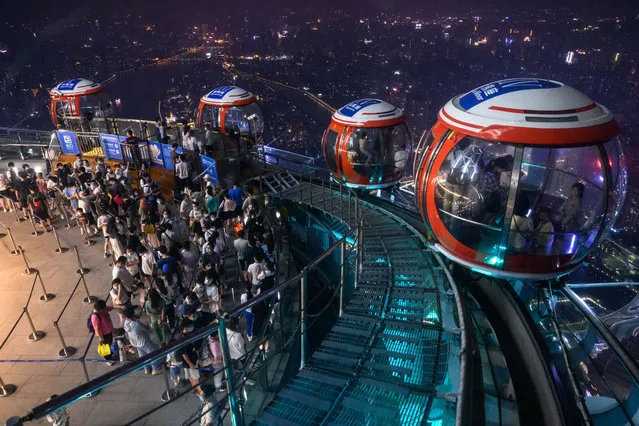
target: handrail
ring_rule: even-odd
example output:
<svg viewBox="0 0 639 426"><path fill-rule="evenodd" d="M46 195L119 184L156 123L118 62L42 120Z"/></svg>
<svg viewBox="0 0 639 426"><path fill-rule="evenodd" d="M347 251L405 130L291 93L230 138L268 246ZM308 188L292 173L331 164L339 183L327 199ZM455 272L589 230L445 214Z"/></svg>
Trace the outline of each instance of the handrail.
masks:
<svg viewBox="0 0 639 426"><path fill-rule="evenodd" d="M639 367L636 362L628 351L619 341L609 328L599 319L579 296L569 287L564 285L560 289L573 304L577 307L590 323L594 326L596 330L604 339L609 346L624 365L632 377L635 383L639 386Z"/></svg>
<svg viewBox="0 0 639 426"><path fill-rule="evenodd" d="M171 353L189 344L199 341L218 329L218 325L216 324L196 331L166 346L94 379L62 394L51 400L29 410L28 414L21 419L25 421L38 420L85 397L142 368L146 365L164 358ZM234 316L259 303L274 296L279 292L299 282L306 269L312 269L336 250L348 236L362 229L363 216L358 226L350 230L326 251L306 266L303 271L292 277L268 291L260 294L244 304L240 305L228 312L227 316Z"/></svg>

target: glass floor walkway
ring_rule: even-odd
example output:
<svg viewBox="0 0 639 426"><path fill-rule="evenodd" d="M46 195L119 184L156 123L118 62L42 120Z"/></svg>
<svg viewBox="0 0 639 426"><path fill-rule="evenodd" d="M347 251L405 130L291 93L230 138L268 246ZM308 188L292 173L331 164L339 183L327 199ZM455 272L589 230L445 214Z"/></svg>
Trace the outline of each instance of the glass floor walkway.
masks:
<svg viewBox="0 0 639 426"><path fill-rule="evenodd" d="M278 392L257 418L255 424L264 425L360 425L448 424L455 419L456 385L459 379L459 330L455 328L454 298L437 257L425 246L419 233L397 218L373 205L361 202L361 212L364 216L363 231L363 249L360 255L359 279L354 293L344 305L343 313L326 337L291 382ZM282 193L282 197L307 203L353 227L357 227L345 196L329 188L304 182L302 187L296 187Z"/></svg>

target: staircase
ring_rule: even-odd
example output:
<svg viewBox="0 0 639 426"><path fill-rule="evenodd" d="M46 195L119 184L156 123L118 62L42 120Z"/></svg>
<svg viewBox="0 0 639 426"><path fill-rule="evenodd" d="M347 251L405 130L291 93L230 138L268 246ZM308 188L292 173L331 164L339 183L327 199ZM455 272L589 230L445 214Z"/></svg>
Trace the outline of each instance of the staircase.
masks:
<svg viewBox="0 0 639 426"><path fill-rule="evenodd" d="M354 293L345 305L343 313L314 354L291 382L279 391L253 423L259 425L396 425L419 424L428 420L435 401L439 398L438 406L445 406L440 388L447 379L449 344L441 321L440 290L444 283L442 274L433 273L436 260L413 231L401 222L373 205L362 203L361 208L364 215L363 246L358 284ZM349 214L347 195L328 188L303 182L303 187L283 191L282 196L313 205L329 216L336 226L356 226L355 214ZM441 409L432 412L441 416Z"/></svg>
<svg viewBox="0 0 639 426"><path fill-rule="evenodd" d="M261 183L262 187L265 192L273 194L277 194L290 189L299 185L299 181L294 176L284 170L283 172L276 172L265 174L255 179Z"/></svg>

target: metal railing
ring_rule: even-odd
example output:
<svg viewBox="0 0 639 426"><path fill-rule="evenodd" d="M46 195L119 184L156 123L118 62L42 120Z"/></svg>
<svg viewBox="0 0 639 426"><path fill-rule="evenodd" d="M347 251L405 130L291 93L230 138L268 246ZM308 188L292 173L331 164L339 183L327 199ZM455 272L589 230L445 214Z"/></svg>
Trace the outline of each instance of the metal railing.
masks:
<svg viewBox="0 0 639 426"><path fill-rule="evenodd" d="M42 131L44 130L20 129L14 128L0 127L0 141L8 140L15 141L19 143L30 143L40 145L48 145L51 139L52 130Z"/></svg>

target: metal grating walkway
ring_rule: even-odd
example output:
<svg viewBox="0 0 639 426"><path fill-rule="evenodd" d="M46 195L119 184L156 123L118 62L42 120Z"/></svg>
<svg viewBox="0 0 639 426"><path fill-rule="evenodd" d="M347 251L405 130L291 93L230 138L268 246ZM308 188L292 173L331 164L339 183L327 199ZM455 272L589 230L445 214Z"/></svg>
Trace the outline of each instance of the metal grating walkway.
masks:
<svg viewBox="0 0 639 426"><path fill-rule="evenodd" d="M282 389L264 409L253 424L262 425L407 425L426 423L437 387L445 381L448 369L449 347L444 336L440 298L443 289L442 276L435 269L436 261L414 233L400 222L375 206L363 204L362 211L365 216L361 271L357 289L345 305L344 312L306 365L288 385ZM354 212L349 212L345 196L321 186L305 184L303 192L298 186L282 193L283 197L308 203L347 224L355 226Z"/></svg>

